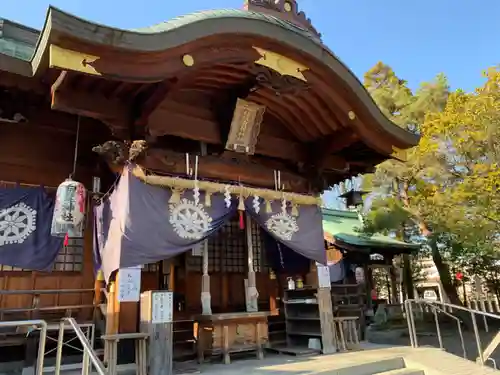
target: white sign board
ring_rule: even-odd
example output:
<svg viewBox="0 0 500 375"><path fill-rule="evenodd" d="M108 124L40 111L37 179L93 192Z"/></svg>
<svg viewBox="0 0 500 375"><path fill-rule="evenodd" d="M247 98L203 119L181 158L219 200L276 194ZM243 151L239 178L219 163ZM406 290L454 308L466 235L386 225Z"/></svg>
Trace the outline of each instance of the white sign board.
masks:
<svg viewBox="0 0 500 375"><path fill-rule="evenodd" d="M365 276L364 269L361 267L356 267L355 270L355 276L356 282L357 284L361 284L365 282Z"/></svg>
<svg viewBox="0 0 500 375"><path fill-rule="evenodd" d="M141 277L141 267L134 267L132 268L125 268L119 270L118 283L118 298L119 302L138 302L140 299Z"/></svg>
<svg viewBox="0 0 500 375"><path fill-rule="evenodd" d="M321 265L317 265L318 285L321 288L330 288L331 286L330 276L329 267L327 266Z"/></svg>
<svg viewBox="0 0 500 375"><path fill-rule="evenodd" d="M152 293L152 314L151 320L153 324L162 323L171 323L173 320L173 294L174 293L170 292L157 291Z"/></svg>

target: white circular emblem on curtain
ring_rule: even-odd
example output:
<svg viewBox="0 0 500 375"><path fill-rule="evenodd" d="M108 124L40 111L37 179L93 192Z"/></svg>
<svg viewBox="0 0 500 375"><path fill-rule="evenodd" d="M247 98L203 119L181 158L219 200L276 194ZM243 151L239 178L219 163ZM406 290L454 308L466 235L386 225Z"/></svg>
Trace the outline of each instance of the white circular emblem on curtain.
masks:
<svg viewBox="0 0 500 375"><path fill-rule="evenodd" d="M299 228L296 219L292 216L286 213L282 213L277 214L273 215L267 220L265 224L268 230L275 235L280 238L284 240L291 240L294 233L298 232Z"/></svg>
<svg viewBox="0 0 500 375"><path fill-rule="evenodd" d="M170 205L170 216L169 220L178 236L182 238L198 240L203 238L210 229L212 219L201 204L196 204L188 199L182 199L179 203Z"/></svg>
<svg viewBox="0 0 500 375"><path fill-rule="evenodd" d="M10 207L0 210L0 246L17 243L19 244L24 242L36 229L36 219L37 211L26 205L27 204L21 202Z"/></svg>

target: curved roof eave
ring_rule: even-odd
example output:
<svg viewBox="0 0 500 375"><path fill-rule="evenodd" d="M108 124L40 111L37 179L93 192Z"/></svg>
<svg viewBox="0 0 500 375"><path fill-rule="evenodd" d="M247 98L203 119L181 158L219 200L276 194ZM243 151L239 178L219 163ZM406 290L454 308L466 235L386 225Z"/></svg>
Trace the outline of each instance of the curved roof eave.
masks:
<svg viewBox="0 0 500 375"><path fill-rule="evenodd" d="M380 110L357 77L315 36L308 31L288 22L266 14L243 10L227 9L199 12L172 19L150 28L134 30L123 30L93 23L64 12L54 7L50 7L31 62L33 74L37 72L40 64L44 59L48 45L58 35L68 35L92 44L104 45L115 48L138 52L158 52L181 46L202 38L219 34L237 33L269 38L286 45L314 58L322 63L341 79L359 99L375 122L379 124L381 128L395 139L399 148L410 148L418 143L419 137L401 128L390 121Z"/></svg>

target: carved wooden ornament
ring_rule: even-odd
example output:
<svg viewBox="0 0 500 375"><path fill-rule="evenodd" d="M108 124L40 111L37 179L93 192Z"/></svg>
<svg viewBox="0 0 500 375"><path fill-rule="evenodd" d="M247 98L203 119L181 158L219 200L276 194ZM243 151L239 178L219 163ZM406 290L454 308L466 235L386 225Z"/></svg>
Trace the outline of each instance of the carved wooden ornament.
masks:
<svg viewBox="0 0 500 375"><path fill-rule="evenodd" d="M226 145L226 149L236 152L252 155L255 153L255 149L260 131L260 128L265 110L265 106L241 99L238 99L236 105Z"/></svg>
<svg viewBox="0 0 500 375"><path fill-rule="evenodd" d="M53 44L51 44L49 50L49 67L64 70L69 70L97 76L102 75L93 66L92 64L101 58L100 57L79 52L66 49Z"/></svg>
<svg viewBox="0 0 500 375"><path fill-rule="evenodd" d="M255 64L261 65L269 68L277 72L282 75L287 75L298 79L307 82L307 80L302 73L310 69L308 67L298 62L280 54L257 47L253 46L254 49L259 53L261 57L255 61Z"/></svg>
<svg viewBox="0 0 500 375"><path fill-rule="evenodd" d="M310 31L315 36L319 38L322 36L313 26L310 19L306 17L305 13L303 11L299 11L297 0L245 0L244 5L244 9L251 11L266 13L285 20L303 29Z"/></svg>

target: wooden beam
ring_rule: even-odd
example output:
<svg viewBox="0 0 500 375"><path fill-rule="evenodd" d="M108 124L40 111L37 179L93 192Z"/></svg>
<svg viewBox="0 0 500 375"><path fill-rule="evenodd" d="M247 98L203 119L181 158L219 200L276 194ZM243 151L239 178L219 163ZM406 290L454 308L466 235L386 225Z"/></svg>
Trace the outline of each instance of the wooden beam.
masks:
<svg viewBox="0 0 500 375"><path fill-rule="evenodd" d="M38 77L27 77L3 71L0 71L0 87L12 88L40 95L47 95L49 88L40 81Z"/></svg>
<svg viewBox="0 0 500 375"><path fill-rule="evenodd" d="M198 173L201 178L213 179L225 181L240 181L245 184L258 187L269 188L274 188L274 169L249 162L229 160L214 156L199 156L199 162ZM185 154L162 149L149 149L144 159L140 161L141 165L148 169L169 174L185 174ZM281 171L281 178L286 190L301 193L309 193L309 184L307 179L291 172L287 171Z"/></svg>
<svg viewBox="0 0 500 375"><path fill-rule="evenodd" d="M101 58L98 56L87 54L63 48L52 43L49 48L49 67L65 70L69 70L97 76L102 75L94 68L93 64Z"/></svg>
<svg viewBox="0 0 500 375"><path fill-rule="evenodd" d="M120 120L126 123L128 109L126 105L115 100L105 98L99 94L91 94L75 90L70 87L70 77L66 71L62 71L51 88L52 101L51 108L57 110L102 120Z"/></svg>
<svg viewBox="0 0 500 375"><path fill-rule="evenodd" d="M52 109L66 112L86 117L94 118L105 122L122 123L125 127L129 120L128 109L124 104L114 100L109 100L97 94L93 94L91 100L89 95L75 91L65 90L65 91L53 93L52 98L51 107Z"/></svg>
<svg viewBox="0 0 500 375"><path fill-rule="evenodd" d="M80 116L93 118L104 122L111 130L115 135L126 136L129 132L129 126L131 117L130 112L130 107L124 103L114 99L109 99L97 93L90 94L85 92L77 91L71 87L71 77L68 72L63 71L56 80L51 88L51 109L69 113Z"/></svg>
<svg viewBox="0 0 500 375"><path fill-rule="evenodd" d="M148 127L151 135L155 136L172 135L184 138L196 140L211 144L221 144L221 139L219 130L219 126L215 119L205 118L196 115L202 112L195 107L191 107L190 116L186 112L186 105L182 105L182 112L172 112L172 108L168 108L161 107L154 111L149 118ZM309 158L306 147L297 142L269 135L261 134L258 139L255 153L261 155L299 162L306 162ZM330 154L324 168L339 170L346 168L348 162L344 159ZM265 122L260 127L266 127Z"/></svg>
<svg viewBox="0 0 500 375"><path fill-rule="evenodd" d="M141 104L141 108L140 113L137 119L135 119L135 124L141 126L146 126L148 122L149 117L165 98L170 89L169 84L165 81L164 81L157 84L152 92L146 100Z"/></svg>
<svg viewBox="0 0 500 375"><path fill-rule="evenodd" d="M355 143L359 139L356 133L351 129L344 129L326 137L325 137L316 142L311 145L311 153L313 156L312 164L320 169L325 169L330 162L331 155L344 149Z"/></svg>

